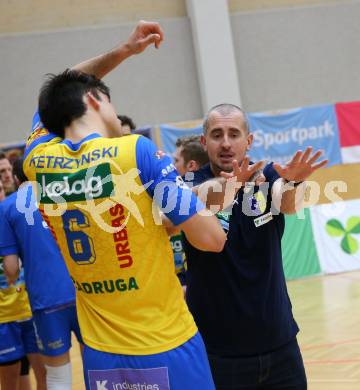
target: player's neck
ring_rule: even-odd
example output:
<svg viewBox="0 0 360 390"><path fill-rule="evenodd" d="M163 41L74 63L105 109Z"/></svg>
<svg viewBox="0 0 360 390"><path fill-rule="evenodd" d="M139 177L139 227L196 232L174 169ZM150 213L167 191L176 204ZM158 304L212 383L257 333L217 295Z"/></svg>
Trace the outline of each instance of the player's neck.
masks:
<svg viewBox="0 0 360 390"><path fill-rule="evenodd" d="M102 121L97 119L90 116L85 115L82 117L77 119L72 121L72 122L69 126L65 128L65 139L69 140L73 143L77 143L79 142L91 134L97 133L104 137L108 136L105 130L104 125Z"/></svg>

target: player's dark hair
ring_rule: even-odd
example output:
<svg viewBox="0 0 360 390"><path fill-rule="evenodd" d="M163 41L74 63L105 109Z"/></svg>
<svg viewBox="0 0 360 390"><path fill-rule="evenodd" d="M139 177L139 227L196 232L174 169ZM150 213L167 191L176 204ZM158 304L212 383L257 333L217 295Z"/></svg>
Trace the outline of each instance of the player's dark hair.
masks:
<svg viewBox="0 0 360 390"><path fill-rule="evenodd" d="M128 125L132 131L136 129L136 125L132 119L132 118L129 117L125 115L118 115L117 118L121 121L122 125Z"/></svg>
<svg viewBox="0 0 360 390"><path fill-rule="evenodd" d="M44 126L51 132L63 138L65 128L70 125L72 121L83 116L86 111L86 107L83 98L86 93L91 92L94 97L101 100L100 96L98 92L103 92L110 100L110 92L108 87L100 80L93 76L74 70L68 69L57 75L49 74L47 79L41 88L39 96L39 101L38 105L40 118Z"/></svg>
<svg viewBox="0 0 360 390"><path fill-rule="evenodd" d="M13 163L13 175L17 177L20 182L20 184L25 182L28 181L23 169L23 158L17 158Z"/></svg>

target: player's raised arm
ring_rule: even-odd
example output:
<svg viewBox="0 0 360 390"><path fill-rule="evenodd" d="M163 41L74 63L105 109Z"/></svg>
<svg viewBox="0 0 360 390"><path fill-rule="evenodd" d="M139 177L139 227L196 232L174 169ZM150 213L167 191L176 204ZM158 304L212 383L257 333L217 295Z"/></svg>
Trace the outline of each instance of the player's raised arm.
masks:
<svg viewBox="0 0 360 390"><path fill-rule="evenodd" d="M159 24L155 22L139 21L137 25L126 42L120 44L110 51L75 65L72 69L93 75L100 79L110 72L126 59L131 56L142 52L149 46L153 44L158 49L164 38L164 34Z"/></svg>
<svg viewBox="0 0 360 390"><path fill-rule="evenodd" d="M153 44L157 48L159 48L164 38L164 34L159 24L155 22L139 21L135 28L125 42L118 44L115 48L96 57L84 61L74 66L72 69L88 74L90 74L100 79L110 72L114 69L130 56L141 53L149 46ZM27 157L34 148L40 144L51 141L57 137L42 126L38 111L34 115L31 132L26 144L25 158Z"/></svg>

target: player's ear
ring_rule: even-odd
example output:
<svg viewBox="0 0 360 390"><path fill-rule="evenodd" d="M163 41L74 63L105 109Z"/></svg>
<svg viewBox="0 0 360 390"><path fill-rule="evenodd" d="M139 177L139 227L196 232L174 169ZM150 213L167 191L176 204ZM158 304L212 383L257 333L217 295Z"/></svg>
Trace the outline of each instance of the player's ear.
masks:
<svg viewBox="0 0 360 390"><path fill-rule="evenodd" d="M190 160L186 165L186 170L189 172L195 171L199 169L199 167L196 161L194 160Z"/></svg>
<svg viewBox="0 0 360 390"><path fill-rule="evenodd" d="M98 110L100 106L100 102L91 92L87 92L85 96L86 96L86 101L90 106L96 110Z"/></svg>

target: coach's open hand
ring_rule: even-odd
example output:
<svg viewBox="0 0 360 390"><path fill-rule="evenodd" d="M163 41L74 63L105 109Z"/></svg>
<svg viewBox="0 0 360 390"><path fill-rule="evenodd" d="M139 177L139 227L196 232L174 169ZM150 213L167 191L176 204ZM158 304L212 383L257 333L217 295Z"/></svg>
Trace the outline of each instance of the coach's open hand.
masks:
<svg viewBox="0 0 360 390"><path fill-rule="evenodd" d="M321 150L316 151L311 157L312 147L308 147L304 152L300 151L296 152L293 157L284 167L279 164L275 163L272 165L279 175L281 177L288 181L301 182L305 180L316 170L324 166L328 163L328 160L323 160L316 163L316 162L322 154Z"/></svg>
<svg viewBox="0 0 360 390"><path fill-rule="evenodd" d="M258 179L257 170L261 174L259 170L263 167L264 161L262 160L254 164L249 165L249 157L245 157L240 165L237 160L233 160L232 165L234 170L230 173L226 172L221 172L220 174L223 178L227 179L231 179L236 177L236 182L241 183L243 185L247 182L255 180L255 174Z"/></svg>

